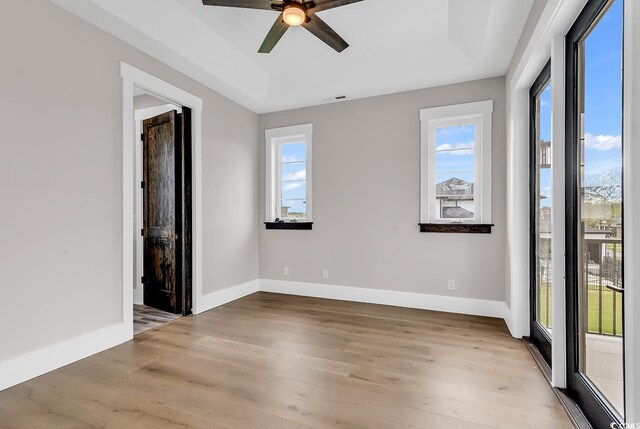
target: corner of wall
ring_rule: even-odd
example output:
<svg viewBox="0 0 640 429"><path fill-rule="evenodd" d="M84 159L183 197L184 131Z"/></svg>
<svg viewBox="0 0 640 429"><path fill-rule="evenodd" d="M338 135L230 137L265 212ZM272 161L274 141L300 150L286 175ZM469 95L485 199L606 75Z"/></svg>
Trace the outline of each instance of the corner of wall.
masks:
<svg viewBox="0 0 640 429"><path fill-rule="evenodd" d="M258 279L234 286L211 293L202 296L200 300L196 304L198 305L194 311L194 314L198 314L212 309L236 300L259 291L259 281Z"/></svg>

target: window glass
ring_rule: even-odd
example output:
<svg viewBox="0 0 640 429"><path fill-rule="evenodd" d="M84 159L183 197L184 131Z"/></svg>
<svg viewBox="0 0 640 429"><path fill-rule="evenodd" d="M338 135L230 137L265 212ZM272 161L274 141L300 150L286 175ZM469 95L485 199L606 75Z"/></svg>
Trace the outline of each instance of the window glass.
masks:
<svg viewBox="0 0 640 429"><path fill-rule="evenodd" d="M280 192L280 219L306 219L306 144L303 142L289 143L280 145Z"/></svg>
<svg viewBox="0 0 640 429"><path fill-rule="evenodd" d="M474 219L476 210L475 205L475 125L458 125L454 126L436 128L435 135L435 211L435 219Z"/></svg>
<svg viewBox="0 0 640 429"><path fill-rule="evenodd" d="M536 256L535 261L537 266L535 274L536 282L536 320L550 335L552 326L552 264L552 232L551 228L552 198L551 142L551 82L547 84L535 100L536 113L535 148L536 157L535 162L535 236L536 242L535 246Z"/></svg>
<svg viewBox="0 0 640 429"><path fill-rule="evenodd" d="M622 142L622 104L623 0L611 1L610 6L594 25L579 45L580 69L578 84L582 126L578 160L579 176L578 185L579 205L578 243L579 253L579 307L581 360L580 369L597 388L601 394L620 414L624 416L624 393L623 302L624 280L622 274L623 263L622 174L623 163Z"/></svg>

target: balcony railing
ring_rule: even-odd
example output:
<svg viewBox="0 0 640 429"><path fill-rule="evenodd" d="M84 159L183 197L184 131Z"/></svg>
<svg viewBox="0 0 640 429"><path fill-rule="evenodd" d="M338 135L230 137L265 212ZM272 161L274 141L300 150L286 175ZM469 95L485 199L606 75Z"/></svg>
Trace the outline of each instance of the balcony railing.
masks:
<svg viewBox="0 0 640 429"><path fill-rule="evenodd" d="M585 237L585 251L583 281L587 283L583 301L583 314L587 315L587 329L589 333L616 336L622 336L623 279L622 274L622 240L614 238L597 238Z"/></svg>

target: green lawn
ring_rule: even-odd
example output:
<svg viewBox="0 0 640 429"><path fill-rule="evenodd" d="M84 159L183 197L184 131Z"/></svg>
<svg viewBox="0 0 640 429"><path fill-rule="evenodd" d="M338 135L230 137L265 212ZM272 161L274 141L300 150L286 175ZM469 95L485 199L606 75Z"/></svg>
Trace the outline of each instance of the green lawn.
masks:
<svg viewBox="0 0 640 429"><path fill-rule="evenodd" d="M613 300L614 292L610 290L603 290L602 295L602 332L606 334L613 334ZM599 292L596 290L589 290L588 295L588 324L589 332L599 332L598 320L599 316ZM618 293L616 297L616 335L622 335L622 302L621 295ZM541 308L540 321L546 322L547 310L545 305L548 288L542 287L540 291ZM549 310L552 310L550 305Z"/></svg>

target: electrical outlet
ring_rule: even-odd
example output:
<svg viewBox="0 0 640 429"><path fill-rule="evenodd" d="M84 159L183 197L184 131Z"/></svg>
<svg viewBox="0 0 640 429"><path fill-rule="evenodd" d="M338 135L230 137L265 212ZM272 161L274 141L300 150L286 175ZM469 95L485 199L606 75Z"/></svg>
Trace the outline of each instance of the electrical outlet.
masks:
<svg viewBox="0 0 640 429"><path fill-rule="evenodd" d="M322 278L325 279L329 279L329 271L326 269L322 269Z"/></svg>
<svg viewBox="0 0 640 429"><path fill-rule="evenodd" d="M448 289L451 290L455 290L456 288L456 283L454 279L448 279Z"/></svg>
<svg viewBox="0 0 640 429"><path fill-rule="evenodd" d="M289 267L285 266L284 268L283 266L283 275L285 276L289 276Z"/></svg>

